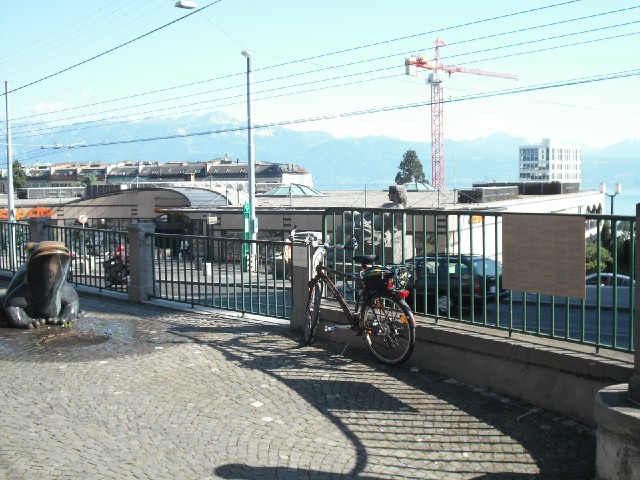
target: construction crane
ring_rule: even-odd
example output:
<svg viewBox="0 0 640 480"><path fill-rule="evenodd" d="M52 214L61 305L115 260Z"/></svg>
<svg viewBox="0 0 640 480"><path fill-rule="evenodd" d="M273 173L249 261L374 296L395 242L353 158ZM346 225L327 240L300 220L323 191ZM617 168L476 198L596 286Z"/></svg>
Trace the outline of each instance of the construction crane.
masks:
<svg viewBox="0 0 640 480"><path fill-rule="evenodd" d="M435 59L431 62L422 56L411 56L405 60L406 74L414 76L418 75L418 68L432 70L428 78L428 82L431 86L431 125L432 147L432 185L439 190L443 190L445 185L444 164L445 166L444 151L443 106L443 88L439 72L443 71L450 75L456 72L518 80L517 76L506 73L494 72L473 68L468 68L451 65L442 65L440 57L440 48L447 45L442 39L438 38L435 41Z"/></svg>

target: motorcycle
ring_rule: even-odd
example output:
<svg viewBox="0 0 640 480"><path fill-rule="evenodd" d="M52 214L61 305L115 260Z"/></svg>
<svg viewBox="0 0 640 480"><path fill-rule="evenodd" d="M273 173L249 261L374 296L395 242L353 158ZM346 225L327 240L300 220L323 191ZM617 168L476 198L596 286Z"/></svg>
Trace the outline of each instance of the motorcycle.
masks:
<svg viewBox="0 0 640 480"><path fill-rule="evenodd" d="M104 261L103 264L105 276L105 282L107 286L116 285L125 285L128 283L129 271L129 267L128 263L123 264L117 259L113 258Z"/></svg>

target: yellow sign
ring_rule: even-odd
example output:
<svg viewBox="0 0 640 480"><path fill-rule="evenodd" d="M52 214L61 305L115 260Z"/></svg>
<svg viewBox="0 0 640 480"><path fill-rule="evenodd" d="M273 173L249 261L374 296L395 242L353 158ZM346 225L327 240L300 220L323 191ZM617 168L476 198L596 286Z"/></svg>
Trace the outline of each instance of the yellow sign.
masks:
<svg viewBox="0 0 640 480"><path fill-rule="evenodd" d="M15 215L16 220L23 220L29 218L38 218L40 217L51 218L54 212L54 208L39 207L35 207L30 209L20 208L14 209ZM0 209L0 220L9 220L9 210L5 208L6 209Z"/></svg>

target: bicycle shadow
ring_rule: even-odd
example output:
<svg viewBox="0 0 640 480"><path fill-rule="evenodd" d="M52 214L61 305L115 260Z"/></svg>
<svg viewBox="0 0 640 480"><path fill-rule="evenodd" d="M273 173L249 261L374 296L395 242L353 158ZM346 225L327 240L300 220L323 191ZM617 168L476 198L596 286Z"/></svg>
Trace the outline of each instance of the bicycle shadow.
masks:
<svg viewBox="0 0 640 480"><path fill-rule="evenodd" d="M197 327L174 323L169 330L173 334L221 352L227 360L235 362L243 368L260 371L294 392L309 406L332 423L350 446L348 450L353 458L348 472L340 473L311 467L257 466L231 462L215 467L214 474L222 478L350 478L367 479L396 477L383 473L387 467L399 468L403 476L415 468L419 479L449 471L448 463L413 459L411 451L435 457L460 454L459 463L468 463L467 475L477 471L477 479L532 478L532 472L523 471L518 455L527 455L537 470L535 476L539 478L593 478L594 442L586 441L581 453L586 457L578 465L554 458L555 445L574 441L576 433L560 427L543 431L530 413L530 406L519 402L503 403L492 394L484 395L450 379L423 371L417 372L409 366L389 367L372 360L366 352L349 348L344 357L338 356L342 346L324 342L315 347L302 348L295 337L281 328L274 329L260 325L235 325L231 323ZM506 453L503 459L496 461L496 469L508 468L500 463L512 461L513 471L490 473L478 469L481 460L476 453L486 451L483 439L503 435L515 453ZM272 334L288 340L288 348L283 348L281 343L270 340ZM398 441L386 445L381 439L381 433Z"/></svg>

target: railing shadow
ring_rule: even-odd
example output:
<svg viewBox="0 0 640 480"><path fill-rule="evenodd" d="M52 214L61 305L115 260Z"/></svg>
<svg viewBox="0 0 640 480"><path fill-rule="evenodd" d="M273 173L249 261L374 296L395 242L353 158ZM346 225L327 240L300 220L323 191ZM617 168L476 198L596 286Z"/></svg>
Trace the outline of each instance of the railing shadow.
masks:
<svg viewBox="0 0 640 480"><path fill-rule="evenodd" d="M172 323L169 332L222 353L226 359L246 368L262 372L295 393L311 411L299 411L301 418L318 412L340 431L343 441L327 448L322 432L308 432L319 437L317 444L318 454L328 458L350 455L349 470L339 473L312 465L255 466L232 462L216 467L214 474L222 478L429 478L433 475L464 474L466 478L539 478L592 478L595 455L595 442L586 430L581 433L522 403L464 385L452 380L409 367L391 368L370 360L367 354L355 349L348 350L345 357L340 356L341 345L321 343L319 347L301 348L295 337L286 333L290 347L282 349L282 342L274 344L272 335L283 336L282 328L272 331L263 325L245 325L217 319L209 326ZM557 445L572 446L564 449L579 453L572 457Z"/></svg>

